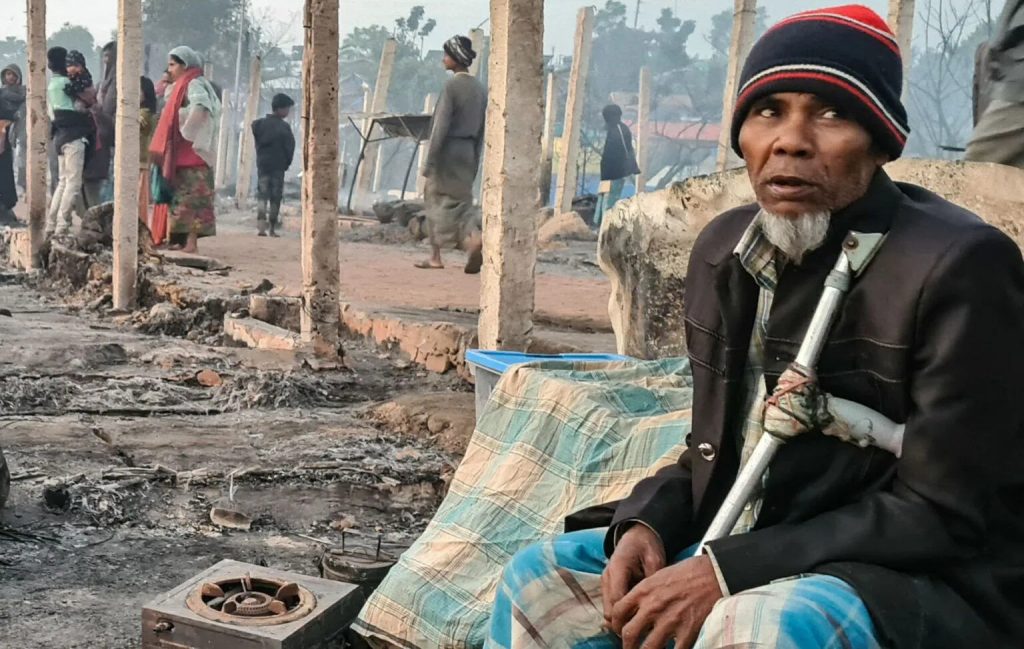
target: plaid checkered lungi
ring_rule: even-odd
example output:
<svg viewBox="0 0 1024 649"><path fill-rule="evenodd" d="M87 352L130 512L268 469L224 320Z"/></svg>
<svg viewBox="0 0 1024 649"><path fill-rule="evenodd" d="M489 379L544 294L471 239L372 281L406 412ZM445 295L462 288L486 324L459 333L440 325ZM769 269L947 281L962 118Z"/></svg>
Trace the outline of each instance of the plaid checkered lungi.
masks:
<svg viewBox="0 0 1024 649"><path fill-rule="evenodd" d="M568 647L594 649L614 649L622 645L618 638L602 630L603 621L600 576L606 564L603 545L606 528L565 534L531 546L518 553L506 567L499 585L485 649L550 649ZM720 600L705 623L694 649L734 649L752 647L767 649L879 649L871 618L856 592L841 579L823 575L804 575L735 594ZM693 547L675 559L682 560L692 553Z"/></svg>

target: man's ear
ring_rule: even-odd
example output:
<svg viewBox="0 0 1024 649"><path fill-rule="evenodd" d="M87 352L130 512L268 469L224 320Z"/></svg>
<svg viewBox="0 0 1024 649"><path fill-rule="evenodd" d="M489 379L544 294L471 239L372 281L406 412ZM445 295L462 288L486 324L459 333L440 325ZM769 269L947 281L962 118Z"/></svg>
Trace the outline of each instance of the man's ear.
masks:
<svg viewBox="0 0 1024 649"><path fill-rule="evenodd" d="M886 164L892 160L891 156L885 151L873 140L869 150L869 154L876 163L876 168L881 168Z"/></svg>

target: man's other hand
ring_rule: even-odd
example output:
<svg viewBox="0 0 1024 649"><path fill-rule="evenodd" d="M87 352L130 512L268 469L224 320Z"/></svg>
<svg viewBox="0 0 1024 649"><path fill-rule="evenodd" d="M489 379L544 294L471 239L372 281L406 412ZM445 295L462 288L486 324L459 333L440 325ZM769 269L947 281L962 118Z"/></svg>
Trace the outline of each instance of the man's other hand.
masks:
<svg viewBox="0 0 1024 649"><path fill-rule="evenodd" d="M662 649L675 639L675 649L691 649L697 638L700 630L715 604L723 595L710 558L706 556L698 556L661 570L652 576L647 577L616 603L611 613L611 627L622 639L623 649Z"/></svg>
<svg viewBox="0 0 1024 649"><path fill-rule="evenodd" d="M642 524L633 524L620 538L610 559L602 575L601 581L603 604L606 625L618 634L621 629L612 627L611 613L616 604L629 592L631 588L646 578L652 576L666 565L665 551L662 542L654 531Z"/></svg>

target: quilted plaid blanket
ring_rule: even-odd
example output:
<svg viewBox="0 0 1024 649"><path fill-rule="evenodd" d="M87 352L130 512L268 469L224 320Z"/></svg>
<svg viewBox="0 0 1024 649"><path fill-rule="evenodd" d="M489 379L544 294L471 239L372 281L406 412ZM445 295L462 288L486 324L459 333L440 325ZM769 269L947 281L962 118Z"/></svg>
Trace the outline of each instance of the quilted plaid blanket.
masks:
<svg viewBox="0 0 1024 649"><path fill-rule="evenodd" d="M531 543L563 531L564 516L583 508L626 497L635 483L678 458L690 426L691 384L687 358L655 361L592 362L546 361L514 367L500 379L477 423L477 427L442 505L421 537L402 556L366 604L354 628L365 636L407 648L478 648L484 644L491 604L503 566L516 551Z"/></svg>

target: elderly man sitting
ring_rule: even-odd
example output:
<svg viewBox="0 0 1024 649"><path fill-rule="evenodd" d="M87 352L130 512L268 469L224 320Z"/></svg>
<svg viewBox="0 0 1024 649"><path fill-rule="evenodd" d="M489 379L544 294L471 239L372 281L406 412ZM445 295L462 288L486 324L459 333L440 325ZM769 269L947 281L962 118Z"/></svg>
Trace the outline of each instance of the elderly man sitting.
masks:
<svg viewBox="0 0 1024 649"><path fill-rule="evenodd" d="M901 155L909 130L900 100L902 63L899 49L886 23L867 7L845 6L796 14L773 27L755 44L743 69L732 127L732 147L745 159L758 204L730 210L709 223L693 247L686 285L686 334L694 381L693 434L680 461L637 485L602 528L572 532L518 552L504 571L491 618L489 647L599 647L703 649L731 647L950 649L1024 646L1024 316L1024 265L1015 243L976 216L919 187L891 182L881 165ZM782 447L732 534L693 552L763 430L764 402L797 352L828 275L849 231L887 234L872 263L854 282L817 365L817 389L870 408L907 427L900 457L874 447L862 448L813 430Z"/></svg>

